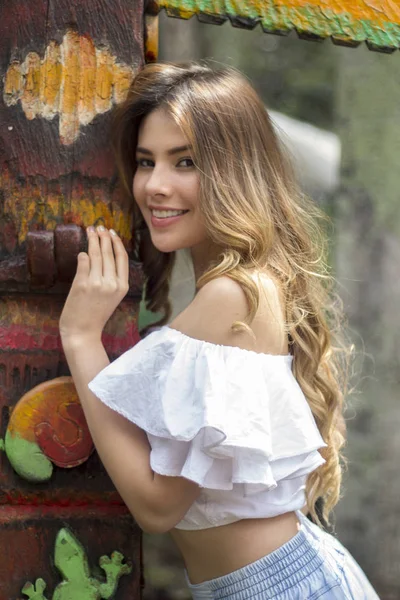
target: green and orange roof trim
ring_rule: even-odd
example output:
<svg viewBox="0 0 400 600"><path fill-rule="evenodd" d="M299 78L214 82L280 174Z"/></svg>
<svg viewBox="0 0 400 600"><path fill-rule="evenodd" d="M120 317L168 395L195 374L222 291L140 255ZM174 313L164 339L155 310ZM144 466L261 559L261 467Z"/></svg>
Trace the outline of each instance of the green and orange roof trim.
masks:
<svg viewBox="0 0 400 600"><path fill-rule="evenodd" d="M197 14L199 21L220 24L229 19L234 26L248 29L252 29L260 24L264 31L284 35L294 29L302 37L313 39L331 38L334 43L352 46L365 42L370 49L385 52L392 52L400 47L400 5L392 0L319 0L151 0L147 5L146 13L155 15L163 8L169 16L188 19Z"/></svg>

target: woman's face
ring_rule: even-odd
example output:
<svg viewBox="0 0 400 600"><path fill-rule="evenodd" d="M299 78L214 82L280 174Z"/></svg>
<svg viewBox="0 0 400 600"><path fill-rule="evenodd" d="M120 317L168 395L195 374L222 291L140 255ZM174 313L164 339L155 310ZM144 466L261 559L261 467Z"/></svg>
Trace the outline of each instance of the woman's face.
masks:
<svg viewBox="0 0 400 600"><path fill-rule="evenodd" d="M160 108L153 111L143 119L139 130L136 157L137 167L133 181L133 194L149 229L154 246L161 252L170 252L183 248L191 248L205 241L207 237L198 203L199 189L199 173L191 158L192 154L186 139L180 129L164 109ZM182 213L170 215L166 211L186 211Z"/></svg>

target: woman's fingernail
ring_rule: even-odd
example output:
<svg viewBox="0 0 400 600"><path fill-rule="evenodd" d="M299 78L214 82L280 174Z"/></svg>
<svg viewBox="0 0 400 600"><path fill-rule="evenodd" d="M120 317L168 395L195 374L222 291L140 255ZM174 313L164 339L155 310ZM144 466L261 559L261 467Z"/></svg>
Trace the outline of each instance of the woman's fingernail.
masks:
<svg viewBox="0 0 400 600"><path fill-rule="evenodd" d="M111 229L109 230L111 235L116 236L117 236L117 232L116 234L115 230Z"/></svg>
<svg viewBox="0 0 400 600"><path fill-rule="evenodd" d="M101 225L97 227L98 231L102 232L105 231L105 227Z"/></svg>
<svg viewBox="0 0 400 600"><path fill-rule="evenodd" d="M87 231L91 233L92 232L94 232L94 227L92 226L88 226L87 229Z"/></svg>

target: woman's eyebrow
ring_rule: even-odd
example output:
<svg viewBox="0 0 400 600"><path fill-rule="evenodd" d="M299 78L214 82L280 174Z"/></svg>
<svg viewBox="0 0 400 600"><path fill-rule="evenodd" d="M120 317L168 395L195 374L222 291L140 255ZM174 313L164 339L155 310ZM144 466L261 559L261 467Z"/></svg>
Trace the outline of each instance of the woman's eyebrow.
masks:
<svg viewBox="0 0 400 600"><path fill-rule="evenodd" d="M175 147L167 151L167 154L170 155L176 154L187 150L191 150L193 146L189 145L185 145L181 146ZM137 145L136 152L148 155L152 155L153 153L149 150L145 148L138 146Z"/></svg>

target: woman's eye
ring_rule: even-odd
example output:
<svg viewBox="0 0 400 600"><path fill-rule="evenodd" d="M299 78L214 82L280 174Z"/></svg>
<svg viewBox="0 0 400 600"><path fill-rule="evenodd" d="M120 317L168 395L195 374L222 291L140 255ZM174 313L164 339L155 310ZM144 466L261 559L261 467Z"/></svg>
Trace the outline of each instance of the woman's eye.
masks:
<svg viewBox="0 0 400 600"><path fill-rule="evenodd" d="M143 158L141 159L136 159L136 163L137 167L143 167L145 168L154 166L154 162L152 160ZM181 159L178 163L177 166L189 167L193 167L194 163L192 159L188 158L183 158L185 159ZM182 164L185 163L187 164Z"/></svg>
<svg viewBox="0 0 400 600"><path fill-rule="evenodd" d="M139 166L146 167L152 165L144 164L142 163L149 163L153 162L148 159L137 159L136 161L136 165Z"/></svg>
<svg viewBox="0 0 400 600"><path fill-rule="evenodd" d="M188 162L190 163L183 166L190 167L194 166L194 164L193 160L189 158L184 158L186 159L182 159L178 164L180 164L184 162Z"/></svg>

